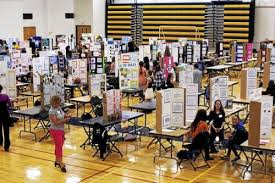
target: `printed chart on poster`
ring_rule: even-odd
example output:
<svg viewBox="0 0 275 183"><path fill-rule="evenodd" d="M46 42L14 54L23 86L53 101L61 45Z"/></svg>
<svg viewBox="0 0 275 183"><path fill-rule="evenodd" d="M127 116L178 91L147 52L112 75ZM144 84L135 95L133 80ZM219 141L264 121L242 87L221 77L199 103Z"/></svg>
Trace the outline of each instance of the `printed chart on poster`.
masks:
<svg viewBox="0 0 275 183"><path fill-rule="evenodd" d="M53 74L44 74L43 77L43 104L46 105L50 104L50 101L51 97L56 95L62 98L62 103L64 103L64 75L59 73L55 73Z"/></svg>
<svg viewBox="0 0 275 183"><path fill-rule="evenodd" d="M228 99L228 76L219 76L210 79L210 106L212 110L214 106L214 102L217 100L221 100L223 106L226 106L226 103Z"/></svg>
<svg viewBox="0 0 275 183"><path fill-rule="evenodd" d="M107 88L106 83L106 74L94 74L89 76L89 92L90 96L98 96L102 97L104 92L106 92Z"/></svg>
<svg viewBox="0 0 275 183"><path fill-rule="evenodd" d="M139 72L138 74L139 69L138 62L138 53L136 52L132 52L134 53L129 53L121 54L121 57L119 63L119 73L120 89L133 88L137 88L139 87L138 80Z"/></svg>
<svg viewBox="0 0 275 183"><path fill-rule="evenodd" d="M82 84L87 84L87 60L85 59L74 59L69 61L69 74L68 81L69 83L73 83L77 77L78 78L79 78Z"/></svg>
<svg viewBox="0 0 275 183"><path fill-rule="evenodd" d="M169 89L158 91L156 94L156 102L157 100L156 110L158 115L156 115L157 121L157 130L167 129L168 128L175 127L179 127L181 128L185 126L185 89L181 88L172 88L174 89Z"/></svg>

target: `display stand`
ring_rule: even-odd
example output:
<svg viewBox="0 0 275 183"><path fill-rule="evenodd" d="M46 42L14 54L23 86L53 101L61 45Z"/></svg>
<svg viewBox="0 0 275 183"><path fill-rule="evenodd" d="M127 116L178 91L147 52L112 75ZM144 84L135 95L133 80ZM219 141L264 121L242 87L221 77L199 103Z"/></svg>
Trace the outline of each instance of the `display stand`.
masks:
<svg viewBox="0 0 275 183"><path fill-rule="evenodd" d="M69 83L73 83L73 82L76 78L80 78L82 84L87 84L87 60L85 59L76 59L74 60L70 60L69 63L69 78L68 76Z"/></svg>
<svg viewBox="0 0 275 183"><path fill-rule="evenodd" d="M94 74L89 76L89 93L91 97L93 96L97 96L102 97L104 92L106 92L107 89L106 84L106 74Z"/></svg>
<svg viewBox="0 0 275 183"><path fill-rule="evenodd" d="M3 89L3 91L2 92L7 94L8 95L12 98L16 98L17 96L16 79L16 75L15 70L9 69L7 67L8 65L7 60L0 60L0 84L2 85Z"/></svg>
<svg viewBox="0 0 275 183"><path fill-rule="evenodd" d="M119 63L119 77L120 89L134 88L138 88L139 87L138 80L139 73L138 58L138 53L136 52L132 52L134 53L128 53L122 54Z"/></svg>
<svg viewBox="0 0 275 183"><path fill-rule="evenodd" d="M185 89L181 88L174 88L170 89L163 90L156 92L156 131L161 133L163 129L165 129L173 127L177 127L182 128L186 125L185 122Z"/></svg>
<svg viewBox="0 0 275 183"><path fill-rule="evenodd" d="M103 94L103 120L106 122L112 120L120 119L122 116L122 108L121 104L122 100L122 94L120 90L117 90L113 89L115 90L111 90L105 91L107 92Z"/></svg>
<svg viewBox="0 0 275 183"><path fill-rule="evenodd" d="M249 99L251 94L253 94L257 88L257 69L255 68L246 68L241 70L241 74L240 89L241 87L240 98L243 99Z"/></svg>
<svg viewBox="0 0 275 183"><path fill-rule="evenodd" d="M250 113L249 129L249 133L248 144L252 146L259 147L263 140L270 140L272 135L272 123L273 103L273 97L271 96L261 96L263 97L259 100L255 101L251 101L250 106L250 111L258 111Z"/></svg>
<svg viewBox="0 0 275 183"><path fill-rule="evenodd" d="M214 102L217 100L221 100L223 106L226 106L226 104L228 97L228 76L218 76L220 77L215 77L210 79L210 107L212 110L214 106Z"/></svg>

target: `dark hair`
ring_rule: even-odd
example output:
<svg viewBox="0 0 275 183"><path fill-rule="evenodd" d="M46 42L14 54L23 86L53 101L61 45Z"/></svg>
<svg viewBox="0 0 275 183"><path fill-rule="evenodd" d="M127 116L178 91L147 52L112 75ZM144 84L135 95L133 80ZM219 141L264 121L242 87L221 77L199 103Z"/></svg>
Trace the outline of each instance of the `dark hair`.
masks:
<svg viewBox="0 0 275 183"><path fill-rule="evenodd" d="M148 75L151 76L153 72L150 70L148 70Z"/></svg>
<svg viewBox="0 0 275 183"><path fill-rule="evenodd" d="M139 74L142 74L142 68L144 65L143 61L140 61L139 64L140 68L139 66Z"/></svg>
<svg viewBox="0 0 275 183"><path fill-rule="evenodd" d="M169 46L166 46L164 54L165 57L170 57L171 55L170 51Z"/></svg>
<svg viewBox="0 0 275 183"><path fill-rule="evenodd" d="M270 80L268 86L268 88L272 89L270 88L275 88L275 85L273 80Z"/></svg>
<svg viewBox="0 0 275 183"><path fill-rule="evenodd" d="M3 89L2 85L0 85L0 93L1 93Z"/></svg>
<svg viewBox="0 0 275 183"><path fill-rule="evenodd" d="M224 110L222 104L220 100L216 100L214 104L214 112L216 112L216 103L219 102L220 102L221 106L220 104L220 112L223 113L224 113Z"/></svg>
<svg viewBox="0 0 275 183"><path fill-rule="evenodd" d="M206 122L207 117L206 110L202 109L198 110L198 111L194 120L191 125L191 132L194 132L196 129L200 121L204 121Z"/></svg>
<svg viewBox="0 0 275 183"><path fill-rule="evenodd" d="M167 80L168 82L170 80L173 75L172 73L168 73Z"/></svg>
<svg viewBox="0 0 275 183"><path fill-rule="evenodd" d="M143 58L144 63L149 63L149 58L147 56Z"/></svg>
<svg viewBox="0 0 275 183"><path fill-rule="evenodd" d="M141 62L140 60L139 65L141 68L144 64L144 62L142 61Z"/></svg>
<svg viewBox="0 0 275 183"><path fill-rule="evenodd" d="M155 72L157 72L161 70L160 64L159 66L158 64L155 68Z"/></svg>
<svg viewBox="0 0 275 183"><path fill-rule="evenodd" d="M238 121L240 121L240 119L239 115L235 114L234 116L233 114L233 117L237 117Z"/></svg>
<svg viewBox="0 0 275 183"><path fill-rule="evenodd" d="M198 68L198 63L195 63L194 66L194 68L198 69L199 67Z"/></svg>

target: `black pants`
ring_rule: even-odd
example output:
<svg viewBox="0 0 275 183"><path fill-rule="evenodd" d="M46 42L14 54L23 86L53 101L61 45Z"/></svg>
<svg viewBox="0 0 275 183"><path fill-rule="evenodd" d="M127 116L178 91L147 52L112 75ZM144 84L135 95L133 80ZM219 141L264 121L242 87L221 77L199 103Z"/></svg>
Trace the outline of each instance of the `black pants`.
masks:
<svg viewBox="0 0 275 183"><path fill-rule="evenodd" d="M9 130L9 124L8 120L0 120L0 144L3 145L3 132L4 134L4 148L7 149L8 149L10 145ZM3 127L3 131L2 133L2 129Z"/></svg>
<svg viewBox="0 0 275 183"><path fill-rule="evenodd" d="M240 156L238 154L235 146L240 144L236 141L237 140L232 139L230 140L229 140L227 144L228 148L228 150L227 155L230 156L231 152L232 150L233 152L236 157Z"/></svg>
<svg viewBox="0 0 275 183"><path fill-rule="evenodd" d="M219 139L221 143L224 139L224 130L223 129L218 132L218 133L215 131L213 130L215 129L211 129L210 140L209 144L212 151L213 150L215 149L214 142L216 137L219 136Z"/></svg>

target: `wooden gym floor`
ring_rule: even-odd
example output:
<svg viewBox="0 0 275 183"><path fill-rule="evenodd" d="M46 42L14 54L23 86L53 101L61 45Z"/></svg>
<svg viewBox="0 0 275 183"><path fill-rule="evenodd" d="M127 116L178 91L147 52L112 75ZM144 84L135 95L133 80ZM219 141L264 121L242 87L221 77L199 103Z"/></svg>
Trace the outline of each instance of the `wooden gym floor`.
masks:
<svg viewBox="0 0 275 183"><path fill-rule="evenodd" d="M86 138L86 135L82 127L74 126L71 125L71 129L66 128L66 139L64 147L64 162L66 163L67 173L62 173L59 169L54 167L54 147L50 138L41 142L35 142L30 134L23 134L22 138L19 138L19 132L23 127L23 122L19 120L11 130L11 143L10 152L5 152L2 147L0 151L0 182L7 183L31 182L60 183L64 182L69 183L79 182L120 183L148 183L169 182L173 183L192 182L201 182L205 183L216 182L222 183L235 182L241 182L249 180L249 182L259 182L263 183L272 182L272 177L267 175L247 173L245 179L241 179L241 168L233 167L230 162L221 160L220 156L224 155L224 151L218 153L213 155L215 161L209 161L211 168L204 168L194 171L189 163L183 164L185 168L176 172L176 163L174 160L158 159L154 165L153 161L153 157L158 151L158 146L153 145L148 149L146 148L151 139L146 137L142 137L141 141L127 142L119 142L118 145L123 154L123 159L118 154L112 153L104 162L97 157L92 157L94 150L89 147L85 149L79 147ZM154 127L155 120L154 113L148 115L148 122L150 127ZM35 130L39 139L43 136L42 129ZM181 149L180 143L176 143L176 151ZM139 123L144 125L144 118L140 118ZM75 109L69 111L73 116L75 113ZM235 89L236 96L239 90L237 85ZM269 161L272 162L273 172L275 167L275 162ZM273 138L275 138L275 130L273 130ZM126 97L123 103L126 106ZM139 102L135 99L130 102ZM33 127L37 123L33 121Z"/></svg>

